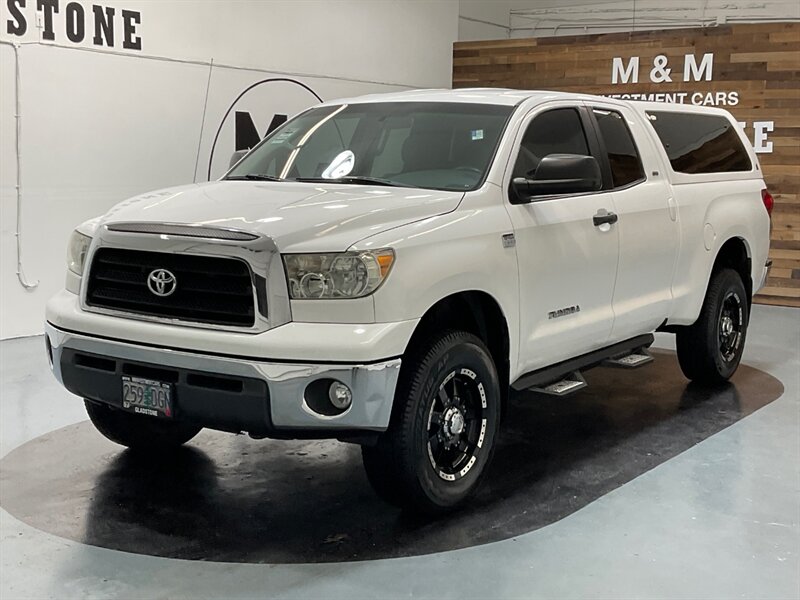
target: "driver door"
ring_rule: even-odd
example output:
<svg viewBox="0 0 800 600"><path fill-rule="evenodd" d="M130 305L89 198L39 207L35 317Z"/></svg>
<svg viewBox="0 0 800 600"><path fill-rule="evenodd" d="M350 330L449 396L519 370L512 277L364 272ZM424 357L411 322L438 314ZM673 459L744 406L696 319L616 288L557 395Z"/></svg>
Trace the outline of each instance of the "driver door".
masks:
<svg viewBox="0 0 800 600"><path fill-rule="evenodd" d="M524 373L562 361L607 345L614 322L612 303L619 255L619 237L617 224L594 225L594 215L616 212L612 193L603 190L581 194L534 197L531 202L520 204L506 203L513 224L517 249L520 290L520 357L519 372ZM560 153L590 155L600 161L597 139L584 107L579 104L558 103L536 108L527 116L519 130L504 184L505 189L510 190L511 178L534 174L539 161L547 155Z"/></svg>

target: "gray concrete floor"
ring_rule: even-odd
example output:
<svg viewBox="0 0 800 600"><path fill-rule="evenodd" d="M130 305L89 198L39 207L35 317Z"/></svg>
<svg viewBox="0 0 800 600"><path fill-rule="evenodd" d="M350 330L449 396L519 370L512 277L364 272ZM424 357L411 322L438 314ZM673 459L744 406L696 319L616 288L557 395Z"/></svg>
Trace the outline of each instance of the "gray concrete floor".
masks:
<svg viewBox="0 0 800 600"><path fill-rule="evenodd" d="M0 598L251 598L255 597L310 598L608 598L800 598L800 310L758 306L754 309L744 362L778 377L785 386L783 397L554 524L516 538L487 545L426 556L355 563L300 565L265 565L198 562L149 557L88 546L43 533L0 510ZM85 420L82 403L58 386L47 369L41 337L0 342L0 457L26 442L60 427ZM657 346L671 348L671 336L658 335Z"/></svg>

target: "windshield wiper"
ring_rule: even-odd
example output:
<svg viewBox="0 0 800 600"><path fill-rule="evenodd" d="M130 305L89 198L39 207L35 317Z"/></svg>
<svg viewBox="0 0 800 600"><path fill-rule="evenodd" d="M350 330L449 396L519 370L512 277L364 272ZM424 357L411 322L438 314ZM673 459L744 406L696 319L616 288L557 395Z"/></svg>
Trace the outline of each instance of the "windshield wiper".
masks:
<svg viewBox="0 0 800 600"><path fill-rule="evenodd" d="M284 181L284 180L274 176L261 174L247 174L243 175L232 175L225 178L225 180L241 180L264 181Z"/></svg>
<svg viewBox="0 0 800 600"><path fill-rule="evenodd" d="M295 178L294 181L312 183L338 183L364 185L377 185L399 187L417 187L409 184L403 184L389 180L379 178L364 176L345 176L338 178L306 177Z"/></svg>

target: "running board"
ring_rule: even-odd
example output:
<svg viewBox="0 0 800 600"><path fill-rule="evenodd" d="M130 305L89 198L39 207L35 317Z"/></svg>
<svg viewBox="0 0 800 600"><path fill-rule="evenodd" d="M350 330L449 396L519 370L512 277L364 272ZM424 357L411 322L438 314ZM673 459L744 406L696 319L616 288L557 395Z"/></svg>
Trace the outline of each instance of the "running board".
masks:
<svg viewBox="0 0 800 600"><path fill-rule="evenodd" d="M629 369L640 367L653 362L654 358L644 349L640 349L629 354L619 356L607 359L600 366Z"/></svg>
<svg viewBox="0 0 800 600"><path fill-rule="evenodd" d="M582 375L579 371L575 371L563 379L542 387L534 387L528 388L530 391L560 397L568 395L587 387L587 383Z"/></svg>
<svg viewBox="0 0 800 600"><path fill-rule="evenodd" d="M519 391L533 388L538 391L552 384L560 382L570 374L598 366L608 359L617 358L625 355L640 354L654 342L654 335L646 334L621 342L612 345L523 375L512 383L512 389Z"/></svg>

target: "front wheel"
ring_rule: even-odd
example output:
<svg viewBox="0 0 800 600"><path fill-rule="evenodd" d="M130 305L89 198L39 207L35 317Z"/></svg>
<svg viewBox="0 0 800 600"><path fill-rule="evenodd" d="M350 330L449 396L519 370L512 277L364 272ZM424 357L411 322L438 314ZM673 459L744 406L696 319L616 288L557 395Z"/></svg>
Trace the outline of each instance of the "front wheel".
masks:
<svg viewBox="0 0 800 600"><path fill-rule="evenodd" d="M97 430L109 440L121 445L140 451L155 450L172 447L177 447L189 441L200 431L201 427L179 422L160 420L153 417L132 414L103 404L85 400L85 405L89 418Z"/></svg>
<svg viewBox="0 0 800 600"><path fill-rule="evenodd" d="M740 275L734 269L721 269L712 275L699 319L691 326L680 329L676 335L676 346L680 366L685 376L694 381L711 384L724 382L732 376L738 367L743 352L749 318L749 303L746 291Z"/></svg>
<svg viewBox="0 0 800 600"><path fill-rule="evenodd" d="M480 339L466 332L447 332L433 339L407 360L403 367L395 396L395 408L390 426L375 447L363 447L362 454L367 476L378 494L386 500L400 507L433 514L446 512L463 504L479 484L491 459L500 422L500 386L496 369L489 351Z"/></svg>

